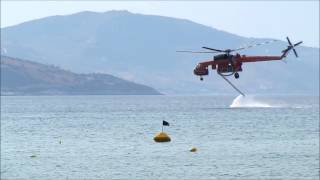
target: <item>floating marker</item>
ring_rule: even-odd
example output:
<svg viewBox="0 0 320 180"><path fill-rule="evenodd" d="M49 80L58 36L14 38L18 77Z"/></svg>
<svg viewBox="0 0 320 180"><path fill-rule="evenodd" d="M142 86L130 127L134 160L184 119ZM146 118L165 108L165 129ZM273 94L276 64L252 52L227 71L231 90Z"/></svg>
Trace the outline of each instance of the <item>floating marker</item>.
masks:
<svg viewBox="0 0 320 180"><path fill-rule="evenodd" d="M194 148L190 149L190 152L196 152L197 150L197 148L193 147Z"/></svg>
<svg viewBox="0 0 320 180"><path fill-rule="evenodd" d="M154 137L154 141L159 142L170 142L171 140L169 136L165 132L161 132L155 135L157 136Z"/></svg>
<svg viewBox="0 0 320 180"><path fill-rule="evenodd" d="M170 142L171 140L169 136L164 132L163 131L163 127L165 126L169 126L169 122L165 121L163 121L162 124L162 131L160 133L156 134L155 138L154 136L154 141L159 142Z"/></svg>

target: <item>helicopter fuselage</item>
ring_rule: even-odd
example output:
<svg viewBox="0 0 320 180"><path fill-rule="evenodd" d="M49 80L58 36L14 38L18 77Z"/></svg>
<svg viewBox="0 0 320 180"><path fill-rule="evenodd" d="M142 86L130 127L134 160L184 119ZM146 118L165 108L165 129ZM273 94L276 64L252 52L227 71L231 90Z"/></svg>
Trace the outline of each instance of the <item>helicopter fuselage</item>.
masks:
<svg viewBox="0 0 320 180"><path fill-rule="evenodd" d="M242 62L240 61L239 60L240 55L233 55L221 54L213 57L213 60L207 61L202 62L198 64L194 70L194 74L200 76L208 75L209 71L209 67L211 66L211 69L215 70L216 69L218 73L222 74L225 73L232 73L232 74L236 72L242 71L241 65L242 67Z"/></svg>
<svg viewBox="0 0 320 180"><path fill-rule="evenodd" d="M280 60L283 58L280 56L248 56L237 54L235 55L221 54L213 57L213 60L205 61L200 63L196 66L194 70L194 74L198 76L204 76L209 74L209 68L211 65L211 69L215 70L220 74L226 76L232 75L234 74L242 71L242 63L247 62L267 61L274 60ZM239 77L237 73L236 78L238 78Z"/></svg>

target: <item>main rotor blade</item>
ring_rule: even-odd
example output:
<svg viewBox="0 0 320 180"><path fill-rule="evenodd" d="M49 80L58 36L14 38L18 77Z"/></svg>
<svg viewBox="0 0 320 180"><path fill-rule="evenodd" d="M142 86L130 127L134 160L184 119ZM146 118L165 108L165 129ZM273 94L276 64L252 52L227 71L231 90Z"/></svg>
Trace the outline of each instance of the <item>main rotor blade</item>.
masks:
<svg viewBox="0 0 320 180"><path fill-rule="evenodd" d="M279 40L272 40L264 42L251 45L243 47L242 47L235 49L231 50L231 52L234 51L239 51L240 50L252 48L258 46L267 44L278 41Z"/></svg>
<svg viewBox="0 0 320 180"><path fill-rule="evenodd" d="M207 47L202 47L202 48L214 51L219 52L226 52L223 50L221 50Z"/></svg>
<svg viewBox="0 0 320 180"><path fill-rule="evenodd" d="M209 54L215 53L219 53L217 52L212 52L198 51L177 51L175 52L186 53L211 53Z"/></svg>

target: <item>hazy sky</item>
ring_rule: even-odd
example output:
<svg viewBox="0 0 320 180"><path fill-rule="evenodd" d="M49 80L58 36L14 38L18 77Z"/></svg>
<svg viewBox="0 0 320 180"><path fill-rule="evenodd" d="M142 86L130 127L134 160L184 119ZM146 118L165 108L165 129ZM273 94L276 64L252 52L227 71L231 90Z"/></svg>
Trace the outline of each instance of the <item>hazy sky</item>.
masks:
<svg viewBox="0 0 320 180"><path fill-rule="evenodd" d="M5 27L17 24L22 22L53 15L61 15L70 14L86 10L101 12L112 10L127 10L136 13L159 15L187 19L222 30L248 37L259 37L283 39L288 35L293 41L304 40L304 45L316 47L319 47L319 1L268 1L243 1L239 2L231 1L224 2L222 1L177 1L173 2L163 1L117 1L78 1L74 2L70 1L10 1L1 1L1 27Z"/></svg>

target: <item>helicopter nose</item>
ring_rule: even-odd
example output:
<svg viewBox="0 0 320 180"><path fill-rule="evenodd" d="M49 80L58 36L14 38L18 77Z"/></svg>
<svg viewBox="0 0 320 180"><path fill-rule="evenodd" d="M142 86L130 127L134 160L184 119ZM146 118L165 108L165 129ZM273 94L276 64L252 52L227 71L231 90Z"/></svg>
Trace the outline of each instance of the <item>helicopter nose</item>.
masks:
<svg viewBox="0 0 320 180"><path fill-rule="evenodd" d="M199 76L202 75L201 70L199 68L195 68L193 71L194 74Z"/></svg>
<svg viewBox="0 0 320 180"><path fill-rule="evenodd" d="M195 75L199 76L208 75L208 70L209 69L205 68L196 67L193 72Z"/></svg>
<svg viewBox="0 0 320 180"><path fill-rule="evenodd" d="M198 72L196 67L193 71L194 74L197 75L198 75Z"/></svg>

